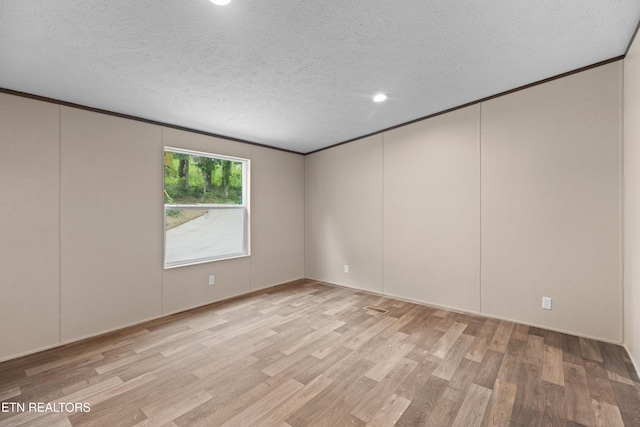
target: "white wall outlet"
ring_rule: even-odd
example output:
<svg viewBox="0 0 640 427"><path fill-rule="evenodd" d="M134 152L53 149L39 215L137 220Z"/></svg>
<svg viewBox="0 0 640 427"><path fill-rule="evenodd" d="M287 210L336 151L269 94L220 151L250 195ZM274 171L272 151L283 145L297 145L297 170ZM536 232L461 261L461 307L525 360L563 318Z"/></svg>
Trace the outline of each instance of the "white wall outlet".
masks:
<svg viewBox="0 0 640 427"><path fill-rule="evenodd" d="M552 308L552 298L548 297L542 297L542 308L546 310L551 310Z"/></svg>
<svg viewBox="0 0 640 427"><path fill-rule="evenodd" d="M214 285L215 283L215 277L214 275L210 275L209 278L209 285Z"/></svg>
<svg viewBox="0 0 640 427"><path fill-rule="evenodd" d="M345 264L344 267L344 273L349 273L349 265Z"/></svg>

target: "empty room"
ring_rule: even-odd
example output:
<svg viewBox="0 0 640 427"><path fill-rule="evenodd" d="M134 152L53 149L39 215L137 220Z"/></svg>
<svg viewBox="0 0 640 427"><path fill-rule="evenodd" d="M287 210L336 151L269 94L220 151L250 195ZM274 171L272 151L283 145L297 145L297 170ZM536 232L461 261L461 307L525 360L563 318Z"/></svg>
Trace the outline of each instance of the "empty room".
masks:
<svg viewBox="0 0 640 427"><path fill-rule="evenodd" d="M150 1L0 0L0 426L607 426L640 426L640 36L640 4L637 0L540 2L209 0Z"/></svg>

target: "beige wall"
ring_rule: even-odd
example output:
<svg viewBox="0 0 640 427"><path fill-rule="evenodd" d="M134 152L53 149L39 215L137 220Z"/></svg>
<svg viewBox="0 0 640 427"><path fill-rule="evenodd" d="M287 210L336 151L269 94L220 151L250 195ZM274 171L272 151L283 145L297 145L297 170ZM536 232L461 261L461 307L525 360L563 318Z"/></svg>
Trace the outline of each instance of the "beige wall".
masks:
<svg viewBox="0 0 640 427"><path fill-rule="evenodd" d="M160 284L162 267L163 223L161 182L162 149L160 141L161 127L67 107L61 107L61 189L60 193L61 213L61 333L63 342L77 339L160 316Z"/></svg>
<svg viewBox="0 0 640 427"><path fill-rule="evenodd" d="M306 193L305 273L306 277L382 293L382 199L383 190L382 167L382 135L377 135L305 157ZM349 265L349 273L344 272L344 264Z"/></svg>
<svg viewBox="0 0 640 427"><path fill-rule="evenodd" d="M3 145L0 167L3 186L2 220L0 224L0 255L2 262L0 313L0 360L86 337L269 286L304 277L304 156L196 134L0 93L0 139ZM164 144L179 147L251 159L251 211L252 253L250 257L164 270L162 261L163 229L162 169ZM216 285L208 286L209 274L216 275Z"/></svg>
<svg viewBox="0 0 640 427"><path fill-rule="evenodd" d="M621 61L507 95L461 110L386 132L370 141L364 140L307 156L307 187L306 272L311 277L353 287L369 289L404 298L493 316L615 342L622 341L621 224ZM344 252L358 252L359 263L351 268L373 270L371 286L341 273ZM541 310L541 296L553 297L553 311ZM378 159L366 161L371 152L382 153L382 169ZM384 242L382 260L376 241L381 234ZM384 218L382 230L371 218ZM376 282L379 269L383 270L382 284ZM377 187L382 180L384 184L382 195Z"/></svg>
<svg viewBox="0 0 640 427"><path fill-rule="evenodd" d="M60 275L59 262L60 253L58 241L59 231L59 193L60 159L58 138L59 130L59 106L0 94L0 142L2 149L0 160L0 271L0 360L57 344L59 340Z"/></svg>
<svg viewBox="0 0 640 427"><path fill-rule="evenodd" d="M621 62L616 62L482 103L482 276L482 311L488 314L620 343L622 339L621 250L621 89ZM541 296L553 297L553 311L541 310Z"/></svg>
<svg viewBox="0 0 640 427"><path fill-rule="evenodd" d="M624 227L625 233L624 276L625 280L624 297L625 302L624 313L624 340L637 369L640 368L640 37L637 36L624 61L624 118L624 154L625 160L624 165L625 183L624 187L625 209L625 218Z"/></svg>
<svg viewBox="0 0 640 427"><path fill-rule="evenodd" d="M476 312L480 311L479 265L479 199L480 185L479 176L480 164L478 131L480 106L476 105L384 133L384 290L387 294Z"/></svg>

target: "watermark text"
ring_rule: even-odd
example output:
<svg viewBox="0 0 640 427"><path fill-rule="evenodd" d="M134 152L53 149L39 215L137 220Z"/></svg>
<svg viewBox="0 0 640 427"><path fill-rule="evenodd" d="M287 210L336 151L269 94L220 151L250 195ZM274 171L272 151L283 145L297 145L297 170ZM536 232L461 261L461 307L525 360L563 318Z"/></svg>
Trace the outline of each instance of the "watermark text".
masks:
<svg viewBox="0 0 640 427"><path fill-rule="evenodd" d="M90 412L91 408L89 402L0 402L0 413L22 413L26 412L39 413L67 413Z"/></svg>

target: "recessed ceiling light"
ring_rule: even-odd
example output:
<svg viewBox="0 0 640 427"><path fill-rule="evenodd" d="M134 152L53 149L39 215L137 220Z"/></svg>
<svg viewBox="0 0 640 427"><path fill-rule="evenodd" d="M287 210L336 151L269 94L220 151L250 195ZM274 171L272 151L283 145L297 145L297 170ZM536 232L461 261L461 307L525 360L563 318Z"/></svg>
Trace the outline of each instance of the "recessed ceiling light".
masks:
<svg viewBox="0 0 640 427"><path fill-rule="evenodd" d="M382 93L378 93L373 97L373 101L379 103L384 101L388 98L386 94Z"/></svg>
<svg viewBox="0 0 640 427"><path fill-rule="evenodd" d="M222 6L225 5L229 4L231 0L210 0L213 4Z"/></svg>

